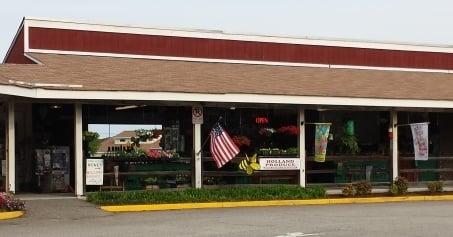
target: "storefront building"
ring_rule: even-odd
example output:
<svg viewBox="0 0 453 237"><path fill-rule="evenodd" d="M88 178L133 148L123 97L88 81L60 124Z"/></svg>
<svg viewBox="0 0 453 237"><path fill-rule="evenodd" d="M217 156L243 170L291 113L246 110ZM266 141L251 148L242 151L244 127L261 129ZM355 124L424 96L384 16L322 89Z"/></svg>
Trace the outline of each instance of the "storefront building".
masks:
<svg viewBox="0 0 453 237"><path fill-rule="evenodd" d="M375 186L387 187L396 176L406 177L413 187L423 187L424 182L442 180L448 185L453 176L453 47L247 35L210 31L149 28L24 18L0 69L0 158L2 162L1 190L12 192L69 192L79 196L91 191L104 190L124 190L281 184L339 187L348 183L367 179ZM217 168L210 152L209 133L218 121L240 149L239 155L221 168ZM413 135L409 124L428 123L428 160L415 160ZM315 136L318 124L329 124L327 151L322 162L315 156L317 143ZM241 165L246 158L255 155L261 166L255 169Z"/></svg>

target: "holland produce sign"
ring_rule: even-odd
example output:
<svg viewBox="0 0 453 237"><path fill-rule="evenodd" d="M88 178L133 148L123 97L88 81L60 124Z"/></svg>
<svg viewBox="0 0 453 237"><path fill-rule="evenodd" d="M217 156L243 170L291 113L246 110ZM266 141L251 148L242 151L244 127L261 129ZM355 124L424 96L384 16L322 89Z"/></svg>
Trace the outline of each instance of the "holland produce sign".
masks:
<svg viewBox="0 0 453 237"><path fill-rule="evenodd" d="M260 158L259 161L261 167L260 170L299 170L300 168L300 163L302 161L298 158Z"/></svg>

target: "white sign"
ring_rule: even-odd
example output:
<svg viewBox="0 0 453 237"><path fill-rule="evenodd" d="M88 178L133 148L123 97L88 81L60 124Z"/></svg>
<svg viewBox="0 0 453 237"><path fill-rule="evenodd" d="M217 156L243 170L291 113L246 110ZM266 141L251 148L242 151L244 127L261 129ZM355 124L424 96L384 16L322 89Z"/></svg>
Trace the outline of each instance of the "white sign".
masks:
<svg viewBox="0 0 453 237"><path fill-rule="evenodd" d="M203 124L203 107L200 105L194 105L192 108L192 123L195 124Z"/></svg>
<svg viewBox="0 0 453 237"><path fill-rule="evenodd" d="M428 160L428 149L429 145L428 134L428 123L415 123L410 125L413 137L414 148L415 160Z"/></svg>
<svg viewBox="0 0 453 237"><path fill-rule="evenodd" d="M103 159L87 159L86 162L86 185L103 185L104 166L104 162Z"/></svg>
<svg viewBox="0 0 453 237"><path fill-rule="evenodd" d="M260 158L259 161L261 167L260 170L298 170L300 169L300 165L301 159L297 158Z"/></svg>

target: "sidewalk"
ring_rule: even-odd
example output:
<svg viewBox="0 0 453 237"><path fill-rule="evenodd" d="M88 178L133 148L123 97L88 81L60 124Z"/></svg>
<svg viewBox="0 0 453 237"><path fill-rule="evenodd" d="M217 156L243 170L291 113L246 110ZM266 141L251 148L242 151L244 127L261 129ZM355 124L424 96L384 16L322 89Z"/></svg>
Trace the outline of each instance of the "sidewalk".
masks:
<svg viewBox="0 0 453 237"><path fill-rule="evenodd" d="M60 197L53 195L46 198L46 195L20 195L18 196L26 201L26 210L25 215L21 218L3 221L2 222L7 222L12 224L35 223L52 221L73 220L90 219L112 215L101 210L94 205L82 200L71 197L66 197L64 196Z"/></svg>

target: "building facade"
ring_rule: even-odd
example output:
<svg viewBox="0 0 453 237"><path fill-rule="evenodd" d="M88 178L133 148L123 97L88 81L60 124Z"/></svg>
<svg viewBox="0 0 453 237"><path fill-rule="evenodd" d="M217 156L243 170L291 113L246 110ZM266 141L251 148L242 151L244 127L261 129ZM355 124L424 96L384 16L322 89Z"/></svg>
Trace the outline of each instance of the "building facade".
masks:
<svg viewBox="0 0 453 237"><path fill-rule="evenodd" d="M453 117L453 47L440 46L233 34L217 31L148 28L26 18L22 22L0 69L0 149L2 164L2 189L11 192L71 192L79 196L90 191L188 187L279 184L339 186L361 180L367 180L378 186L387 186L397 176L407 177L413 187L421 187L425 182L443 180L447 184L453 177L453 139L451 122ZM214 165L207 140L212 126L218 122L228 131L241 151L237 157L220 169ZM242 171L239 166L244 157L254 155L275 162L297 159L297 168ZM429 160L415 160L413 140L409 124L429 123ZM330 124L330 132L325 162L317 162L315 158L315 126L321 123ZM86 162L94 158L103 160L103 185L86 185ZM193 107L202 108L202 124L193 120ZM145 143L153 141L153 147L139 146Z"/></svg>

